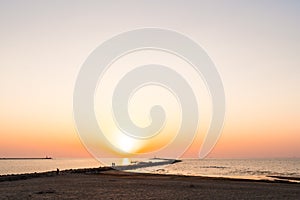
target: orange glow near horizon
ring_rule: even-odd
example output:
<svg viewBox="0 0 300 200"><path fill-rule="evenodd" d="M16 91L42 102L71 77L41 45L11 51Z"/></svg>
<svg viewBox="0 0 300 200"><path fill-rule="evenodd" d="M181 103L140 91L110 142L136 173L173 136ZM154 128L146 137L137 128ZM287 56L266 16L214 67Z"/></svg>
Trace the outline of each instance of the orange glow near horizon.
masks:
<svg viewBox="0 0 300 200"><path fill-rule="evenodd" d="M300 157L299 143L300 139L300 128L297 124L297 117L291 114L286 116L276 115L270 117L268 112L261 112L259 117L255 117L255 112L241 113L238 119L234 116L238 115L229 106L222 134L217 143L207 158L264 158L269 157L273 158L284 157ZM0 157L42 157L46 156L57 157L92 157L81 142L76 130L75 125L72 118L64 117L60 119L32 118L23 118L11 112L11 116L6 118L2 116L0 129L1 135L0 145L1 149L0 153ZM191 146L182 157L189 158L198 158L199 149L205 137L204 133L207 129L206 125L201 126L201 134L197 135ZM163 140L157 140L154 145L147 145L140 148L136 153L140 153L152 151L165 145L169 139L169 136ZM169 129L170 133L176 132L177 128Z"/></svg>
<svg viewBox="0 0 300 200"><path fill-rule="evenodd" d="M299 130L295 130L282 127L269 127L247 129L250 127L229 128L231 127L225 125L222 135L212 151L208 156L208 158L262 158L295 157L299 157L299 148L298 144L300 139ZM58 128L56 129L52 128L48 131L43 130L43 134L41 134L40 130L27 130L27 134L18 134L22 127L6 128L2 126L0 131L3 132L10 133L2 136L1 142L1 153L0 157L42 157L46 156L57 157L92 157L84 147L79 138L75 130L72 128L62 130ZM203 135L197 137L193 143L183 156L183 158L197 158L199 151L199 147L203 140ZM138 152L146 152L155 149L157 146L148 146ZM158 146L164 144L161 142Z"/></svg>

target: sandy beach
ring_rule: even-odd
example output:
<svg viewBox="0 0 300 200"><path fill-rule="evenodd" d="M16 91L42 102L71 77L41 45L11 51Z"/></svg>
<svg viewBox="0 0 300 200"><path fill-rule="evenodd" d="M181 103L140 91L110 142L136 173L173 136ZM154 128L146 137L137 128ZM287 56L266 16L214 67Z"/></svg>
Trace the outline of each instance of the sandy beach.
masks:
<svg viewBox="0 0 300 200"><path fill-rule="evenodd" d="M54 172L9 176L4 176L0 177L0 199L297 199L300 195L300 185L296 183L291 183L247 180L185 176L169 175L162 175L135 173L123 172L107 168L103 169L98 169L73 170L62 171L58 175Z"/></svg>

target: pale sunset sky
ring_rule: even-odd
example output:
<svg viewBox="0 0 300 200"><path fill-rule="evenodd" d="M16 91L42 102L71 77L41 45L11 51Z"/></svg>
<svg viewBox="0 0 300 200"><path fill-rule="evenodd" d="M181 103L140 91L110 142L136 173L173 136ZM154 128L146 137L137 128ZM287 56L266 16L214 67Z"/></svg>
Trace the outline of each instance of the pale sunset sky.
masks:
<svg viewBox="0 0 300 200"><path fill-rule="evenodd" d="M75 82L82 64L93 50L100 44L113 36L123 32L145 27L155 27L177 31L191 38L203 48L214 62L223 82L226 99L226 117L221 137L207 158L259 158L300 157L300 8L300 2L295 0L269 0L239 1L235 0L221 1L148 0L126 1L79 1L75 0L51 1L20 1L0 0L0 157L43 157L47 155L53 157L91 157L79 139L73 117L73 94ZM197 148L202 141L195 141L186 154L188 158L197 156Z"/></svg>

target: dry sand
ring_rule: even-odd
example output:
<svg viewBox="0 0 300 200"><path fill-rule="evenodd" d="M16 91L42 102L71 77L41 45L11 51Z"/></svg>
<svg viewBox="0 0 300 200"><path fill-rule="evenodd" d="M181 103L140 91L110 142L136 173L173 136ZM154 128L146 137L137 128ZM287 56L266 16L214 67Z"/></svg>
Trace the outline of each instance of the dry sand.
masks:
<svg viewBox="0 0 300 200"><path fill-rule="evenodd" d="M74 173L66 172L62 172L57 176L54 171L51 176L30 177L24 180L13 180L5 178L0 179L0 199L300 199L300 184L263 182L264 181L237 180L200 177L192 177L169 175L160 175L146 174L130 173L113 170L108 170L95 173L90 173L86 171L82 171Z"/></svg>

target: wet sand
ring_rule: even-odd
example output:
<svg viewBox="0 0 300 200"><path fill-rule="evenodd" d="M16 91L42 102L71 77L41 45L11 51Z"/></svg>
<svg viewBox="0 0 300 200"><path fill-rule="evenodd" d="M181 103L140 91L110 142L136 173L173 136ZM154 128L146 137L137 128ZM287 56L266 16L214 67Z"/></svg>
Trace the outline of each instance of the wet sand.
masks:
<svg viewBox="0 0 300 200"><path fill-rule="evenodd" d="M54 172L9 176L4 176L0 177L0 199L298 199L300 195L300 184L292 183L245 180L215 178L167 175L144 174L123 172L106 168L96 169L73 170L61 171L58 175Z"/></svg>

